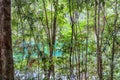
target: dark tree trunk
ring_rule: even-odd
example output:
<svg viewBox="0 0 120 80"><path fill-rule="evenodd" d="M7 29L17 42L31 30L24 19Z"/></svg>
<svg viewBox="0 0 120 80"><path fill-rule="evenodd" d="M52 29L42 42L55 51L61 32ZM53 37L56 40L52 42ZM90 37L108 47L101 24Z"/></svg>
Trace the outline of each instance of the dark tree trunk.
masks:
<svg viewBox="0 0 120 80"><path fill-rule="evenodd" d="M69 63L70 61L70 79L73 73L72 58L73 50L73 42L74 30L74 25L72 12L72 8L73 4L71 0L69 0L69 11L71 23L71 28L72 34L71 32L71 37L70 50Z"/></svg>
<svg viewBox="0 0 120 80"><path fill-rule="evenodd" d="M11 31L11 0L0 0L0 80L14 80L14 70L13 63L12 50L12 46Z"/></svg>
<svg viewBox="0 0 120 80"><path fill-rule="evenodd" d="M2 80L2 62L1 55L1 51L0 54L0 72L1 70L0 75L0 80ZM0 46L0 52L1 50L1 44ZM1 43L1 38L0 41ZM1 31L0 30L0 32L1 32Z"/></svg>
<svg viewBox="0 0 120 80"><path fill-rule="evenodd" d="M101 33L100 26L100 4L101 4L100 0L98 2L98 29L97 42L97 54L98 58L97 56L98 60L98 69L99 73L98 71L99 77L100 78L98 79L103 80L102 69L102 58L101 45L100 40L101 42L100 37L101 37L100 34Z"/></svg>

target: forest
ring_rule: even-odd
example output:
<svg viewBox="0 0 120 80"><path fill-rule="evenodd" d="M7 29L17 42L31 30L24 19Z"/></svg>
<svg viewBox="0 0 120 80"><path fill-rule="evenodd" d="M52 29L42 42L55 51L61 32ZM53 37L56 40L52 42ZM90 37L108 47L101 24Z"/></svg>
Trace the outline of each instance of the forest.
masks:
<svg viewBox="0 0 120 80"><path fill-rule="evenodd" d="M0 0L0 80L120 80L120 0Z"/></svg>

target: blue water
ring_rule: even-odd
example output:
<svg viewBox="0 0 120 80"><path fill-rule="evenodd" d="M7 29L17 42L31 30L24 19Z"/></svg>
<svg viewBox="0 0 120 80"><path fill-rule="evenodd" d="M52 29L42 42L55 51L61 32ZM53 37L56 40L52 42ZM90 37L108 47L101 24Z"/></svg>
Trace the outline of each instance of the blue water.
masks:
<svg viewBox="0 0 120 80"><path fill-rule="evenodd" d="M62 51L60 49L62 48L63 44L61 43L56 42L55 47L54 45L55 48L54 49L53 56L60 57L58 56L62 56ZM30 42L28 43L24 41L24 43L23 41L20 45L20 47L24 47L24 51L23 49L24 53L28 54L26 53L28 53L28 49L27 46L34 47L32 48L36 47L36 46L34 42ZM44 53L49 55L49 49L48 45L45 45L44 48ZM43 45L41 43L37 43L37 48L42 51L43 49ZM31 50L32 52L30 53L35 53L31 55L35 56L36 55L37 57L37 52L33 50Z"/></svg>

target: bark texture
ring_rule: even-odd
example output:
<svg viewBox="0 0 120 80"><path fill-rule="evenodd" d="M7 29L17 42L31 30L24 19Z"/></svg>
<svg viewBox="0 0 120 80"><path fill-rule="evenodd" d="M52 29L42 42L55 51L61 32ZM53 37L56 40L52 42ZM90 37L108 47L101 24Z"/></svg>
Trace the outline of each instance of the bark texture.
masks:
<svg viewBox="0 0 120 80"><path fill-rule="evenodd" d="M96 37L97 45L97 53L96 51L97 55L97 71L99 79L99 80L103 80L103 76L102 63L102 53L101 49L103 48L101 48L102 42L101 36L102 37L101 33L103 33L103 28L101 28L100 21L100 16L101 8L100 10L101 4L100 0L95 0L95 19L94 17L95 23L95 28L94 26L95 30Z"/></svg>
<svg viewBox="0 0 120 80"><path fill-rule="evenodd" d="M12 50L12 46L11 31L11 0L0 0L0 80L14 80L14 70L13 63Z"/></svg>

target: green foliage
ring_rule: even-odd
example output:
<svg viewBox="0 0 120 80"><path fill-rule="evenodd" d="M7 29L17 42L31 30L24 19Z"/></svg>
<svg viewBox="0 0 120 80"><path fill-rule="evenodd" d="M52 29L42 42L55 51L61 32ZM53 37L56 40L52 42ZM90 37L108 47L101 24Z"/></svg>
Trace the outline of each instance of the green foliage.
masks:
<svg viewBox="0 0 120 80"><path fill-rule="evenodd" d="M95 4L94 0L70 0L70 4L68 0L58 0L58 6L55 1L57 0L12 0L12 35L13 49L15 68L19 70L35 70L39 68L43 72L45 72L44 67L48 72L48 68L53 64L55 67L55 73L68 76L70 73L70 60L69 62L70 57L72 58L72 65L75 72L78 76L78 70L80 69L81 74L85 72L86 58L86 49L87 51L87 64L89 76L89 79L92 80L94 76L98 77L97 72L97 56L96 51L97 47L97 43L95 31ZM114 71L114 76L115 80L117 80L120 78L119 73L120 71L119 66L120 60L119 56L120 46L120 23L120 13L118 9L118 17L116 25L116 31L114 31L115 19L116 15L113 8L114 7L113 0L107 0L109 1L101 0L100 1L105 7L105 15L103 10L103 6L101 4L100 21L100 29L104 28L103 34L100 34L100 40L102 37L102 42L101 48L103 64L103 76L104 80L105 80L109 79L110 75L110 70L111 58L113 39L113 35L116 34L115 45L115 58L114 62L115 66ZM52 45L54 51L52 52L57 53L61 53L60 55L54 56L52 58L52 63L49 62L50 58L50 49L49 45L52 40L48 38L48 31L50 31L50 37L52 37L53 30L54 18L55 14L57 17L56 24L56 38L55 45ZM36 61L31 64L31 67L27 67L31 60L35 60ZM72 56L70 56L70 50L71 46L73 46L73 51ZM74 27L74 32L72 32L72 24L71 18L73 19ZM87 22L88 18L87 16L87 12L89 12L89 25ZM73 38L73 45L71 42L72 33L73 33L74 37ZM57 14L56 15L55 9L56 7L57 9ZM45 1L45 7L44 6L43 1ZM86 47L87 43L88 45L88 50ZM88 38L88 44L87 41L87 36ZM70 9L71 7L71 13L70 11L69 7ZM104 23L105 21L105 25L103 25ZM46 7L46 13L45 10ZM48 25L47 23L48 20Z"/></svg>

